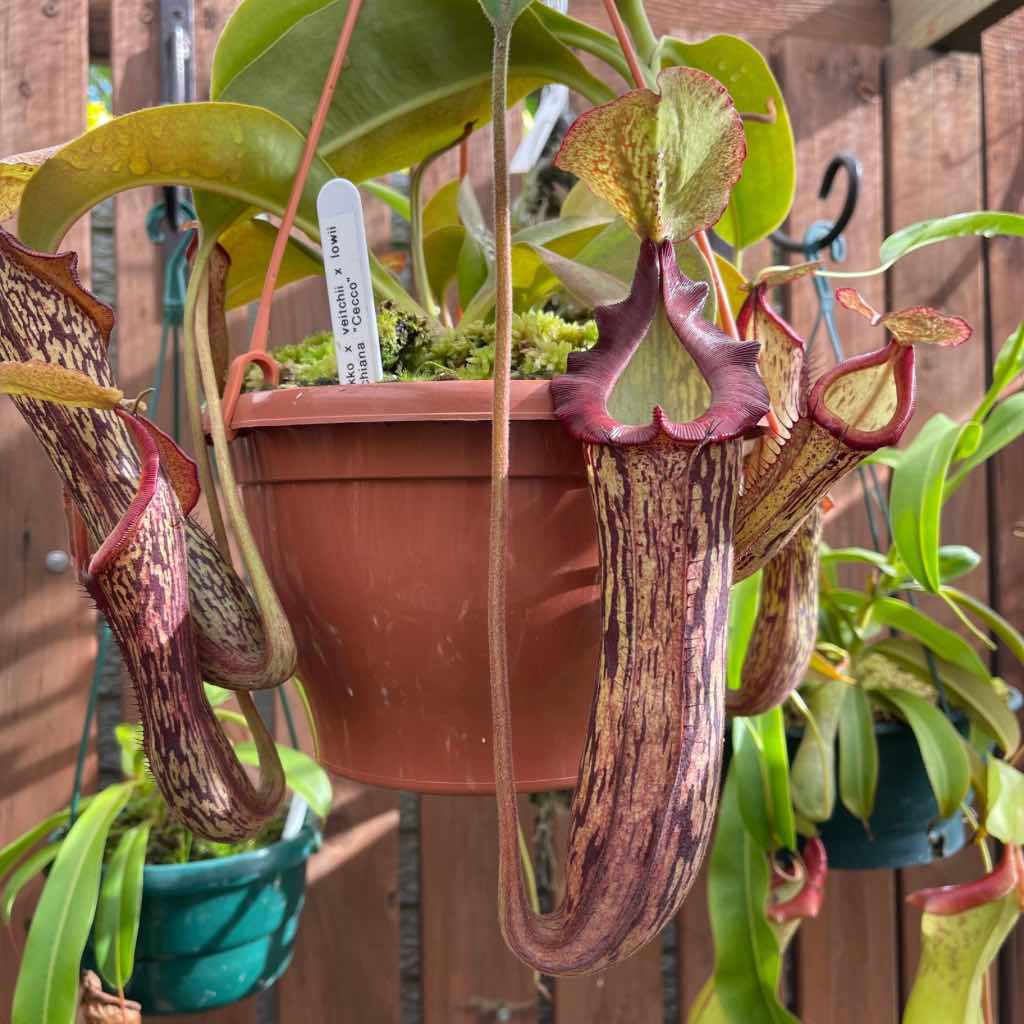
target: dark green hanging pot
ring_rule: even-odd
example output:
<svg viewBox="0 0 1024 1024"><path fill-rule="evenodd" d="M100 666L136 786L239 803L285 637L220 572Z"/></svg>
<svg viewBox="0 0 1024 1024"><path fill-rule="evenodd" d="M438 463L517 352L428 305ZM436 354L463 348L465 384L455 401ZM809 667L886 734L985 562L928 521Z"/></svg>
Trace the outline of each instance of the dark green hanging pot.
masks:
<svg viewBox="0 0 1024 1024"><path fill-rule="evenodd" d="M270 988L289 966L304 900L306 861L322 842L319 832L308 822L295 837L258 850L213 860L176 865L151 865L144 868L143 897L134 971L126 990L127 997L140 1002L144 1018L209 1010L240 1000ZM91 947L85 957L91 960Z"/></svg>

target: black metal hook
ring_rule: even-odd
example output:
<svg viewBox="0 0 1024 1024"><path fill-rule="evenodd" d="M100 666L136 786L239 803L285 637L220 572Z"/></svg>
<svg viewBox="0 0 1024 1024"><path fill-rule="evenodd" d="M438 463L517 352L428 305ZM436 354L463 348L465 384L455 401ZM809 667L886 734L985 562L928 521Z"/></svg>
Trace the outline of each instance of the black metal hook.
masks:
<svg viewBox="0 0 1024 1024"><path fill-rule="evenodd" d="M837 174L841 168L845 169L847 177L847 193L840 213L828 232L821 239L816 238L810 243L815 254L832 245L839 237L852 219L858 201L862 169L860 163L852 154L843 153L834 157L829 164L823 176L818 195L819 200L827 198L831 191ZM803 240L798 241L791 238L780 229L770 235L771 240L782 249L803 254L808 251L808 242Z"/></svg>

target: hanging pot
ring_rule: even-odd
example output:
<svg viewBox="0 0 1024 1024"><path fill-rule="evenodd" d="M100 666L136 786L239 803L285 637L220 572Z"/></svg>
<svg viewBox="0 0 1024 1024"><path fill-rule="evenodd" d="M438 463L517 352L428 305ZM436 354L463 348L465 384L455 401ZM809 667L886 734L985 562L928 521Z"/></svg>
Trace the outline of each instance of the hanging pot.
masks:
<svg viewBox="0 0 1024 1024"><path fill-rule="evenodd" d="M143 898L133 974L125 995L141 1004L144 1017L203 1011L229 1004L270 988L289 966L304 900L306 860L320 846L320 834L308 823L294 837L252 852L178 865L146 865L143 874ZM93 967L91 946L86 952L86 965Z"/></svg>
<svg viewBox="0 0 1024 1024"><path fill-rule="evenodd" d="M371 784L425 792L484 793L494 792L486 605L492 383L473 381L327 386L262 392L241 397L232 424L239 433L230 450L255 537L295 633L299 654L298 674L307 688L319 730L321 763L332 772ZM548 381L519 381L512 384L509 594L509 644L517 784L522 792L574 786L592 697L601 632L597 571L597 540L581 449L553 417Z"/></svg>

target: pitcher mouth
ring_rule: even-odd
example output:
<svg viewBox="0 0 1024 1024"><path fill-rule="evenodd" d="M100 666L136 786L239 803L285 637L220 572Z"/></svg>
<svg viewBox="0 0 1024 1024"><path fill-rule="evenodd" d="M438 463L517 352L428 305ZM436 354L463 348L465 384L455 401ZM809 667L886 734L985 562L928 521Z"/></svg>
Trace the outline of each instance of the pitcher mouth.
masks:
<svg viewBox="0 0 1024 1024"><path fill-rule="evenodd" d="M650 444L662 439L690 446L754 436L759 432L758 424L769 408L768 395L756 367L760 346L755 342L736 342L701 317L709 292L707 284L686 279L679 270L671 240L657 244L647 239L642 245L630 295L622 302L595 310L600 340L591 351L571 353L567 373L552 380L551 391L556 414L573 438L590 443L629 446ZM654 405L650 423L641 425L623 424L612 416L607 405L614 388L651 327L661 300L669 325L710 390L710 402L705 412L686 422L673 422L660 404Z"/></svg>
<svg viewBox="0 0 1024 1024"><path fill-rule="evenodd" d="M815 422L851 449L859 451L874 451L881 447L897 443L911 420L914 409L915 365L913 348L891 341L888 345L876 351L847 359L827 372L815 383L808 400L808 413ZM866 389L866 400L858 412L851 403ZM876 379L859 382L859 386L843 388L860 375L868 375Z"/></svg>

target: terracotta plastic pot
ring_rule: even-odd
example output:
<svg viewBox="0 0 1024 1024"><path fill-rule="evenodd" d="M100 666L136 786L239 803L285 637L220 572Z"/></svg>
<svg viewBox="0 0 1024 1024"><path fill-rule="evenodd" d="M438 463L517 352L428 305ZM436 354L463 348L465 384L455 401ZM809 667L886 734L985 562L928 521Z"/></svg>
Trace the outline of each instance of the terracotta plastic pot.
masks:
<svg viewBox="0 0 1024 1024"><path fill-rule="evenodd" d="M242 396L233 425L241 432L231 447L239 484L261 550L297 637L300 677L308 689L321 737L320 761L332 772L372 784L427 792L484 793L493 791L486 609L492 383L477 381L333 386L281 390ZM595 682L600 629L596 534L580 445L569 438L552 414L548 382L513 382L510 499L509 644L516 773L522 791L574 786Z"/></svg>

